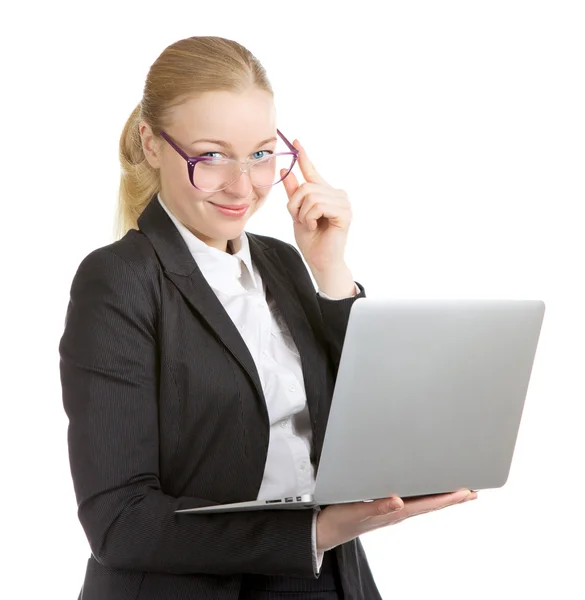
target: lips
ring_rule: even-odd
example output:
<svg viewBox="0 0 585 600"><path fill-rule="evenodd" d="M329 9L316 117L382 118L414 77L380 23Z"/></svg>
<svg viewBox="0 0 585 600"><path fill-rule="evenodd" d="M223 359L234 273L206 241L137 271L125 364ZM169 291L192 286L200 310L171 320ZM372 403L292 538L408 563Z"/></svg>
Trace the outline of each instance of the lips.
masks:
<svg viewBox="0 0 585 600"><path fill-rule="evenodd" d="M227 217L240 218L246 215L248 211L249 205L220 205L211 203L216 209L220 213Z"/></svg>
<svg viewBox="0 0 585 600"><path fill-rule="evenodd" d="M220 208L223 208L228 210L239 211L247 209L250 205L221 205L213 203L211 203Z"/></svg>

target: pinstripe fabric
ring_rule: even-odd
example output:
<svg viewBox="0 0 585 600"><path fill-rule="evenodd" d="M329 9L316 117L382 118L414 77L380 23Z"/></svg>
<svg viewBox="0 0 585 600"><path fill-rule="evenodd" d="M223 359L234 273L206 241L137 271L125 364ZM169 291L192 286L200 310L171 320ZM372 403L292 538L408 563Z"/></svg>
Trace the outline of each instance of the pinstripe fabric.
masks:
<svg viewBox="0 0 585 600"><path fill-rule="evenodd" d="M174 225L156 200L150 203L139 220L140 231L131 231L121 240L91 253L83 260L73 280L65 328L59 348L64 408L69 419L68 439L70 462L80 519L91 548L82 596L83 600L190 600L200 598L238 599L243 573L314 578L311 548L312 511L266 511L209 515L174 515L176 509L248 500L257 496L265 465L269 428L266 406L255 365L241 336L202 275ZM312 460L318 465L335 375L352 299L332 302L318 297L298 252L292 246L272 238L249 235L252 258L288 325L301 356L314 442ZM346 599L379 598L359 539L335 549Z"/></svg>
<svg viewBox="0 0 585 600"><path fill-rule="evenodd" d="M253 576L247 575L243 577L239 600L343 600L343 595L339 581L336 557L333 552L327 552L324 556L320 577L316 579L275 576Z"/></svg>

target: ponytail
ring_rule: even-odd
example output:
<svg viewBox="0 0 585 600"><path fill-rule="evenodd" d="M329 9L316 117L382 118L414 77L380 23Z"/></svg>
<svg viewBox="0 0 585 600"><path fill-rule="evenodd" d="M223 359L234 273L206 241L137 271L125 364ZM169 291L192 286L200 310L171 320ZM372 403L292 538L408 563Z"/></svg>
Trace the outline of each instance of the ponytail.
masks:
<svg viewBox="0 0 585 600"><path fill-rule="evenodd" d="M160 184L158 170L150 166L144 154L138 125L141 119L141 104L137 105L127 121L120 138L119 153L121 168L121 178L119 192L117 227L117 237L122 237L129 230L138 228L137 222L138 218L155 193L159 192Z"/></svg>

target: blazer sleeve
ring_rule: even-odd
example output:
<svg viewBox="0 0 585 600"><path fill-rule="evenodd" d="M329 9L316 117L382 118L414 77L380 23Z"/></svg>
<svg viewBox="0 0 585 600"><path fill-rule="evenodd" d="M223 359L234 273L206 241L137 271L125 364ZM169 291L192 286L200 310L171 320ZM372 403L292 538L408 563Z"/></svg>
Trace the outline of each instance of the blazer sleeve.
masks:
<svg viewBox="0 0 585 600"><path fill-rule="evenodd" d="M323 297L317 293L309 271L299 251L292 244L287 244L294 252L289 264L292 272L293 280L301 283L304 288L312 287L313 295L317 301L323 327L322 332L331 362L335 373L337 373L341 357L341 353L347 329L351 309L355 301L366 297L365 289L359 282L355 282L360 290L359 294L348 298L331 300Z"/></svg>
<svg viewBox="0 0 585 600"><path fill-rule="evenodd" d="M324 335L328 345L330 358L337 373L340 362L342 349L348 325L349 317L351 309L355 301L366 296L364 287L359 282L355 282L361 292L353 297L337 300L332 300L324 298L317 293L317 298L324 325Z"/></svg>
<svg viewBox="0 0 585 600"><path fill-rule="evenodd" d="M95 558L106 567L178 574L228 574L251 573L314 577L312 557L312 510L292 511L263 511L202 515L173 513L177 509L195 507L214 503L198 498L168 496L161 488L159 477L158 374L160 367L157 350L157 312L147 286L125 260L107 247L90 254L81 264L73 280L64 331L59 347L63 405L69 421L68 432L69 459L78 506L78 515Z"/></svg>

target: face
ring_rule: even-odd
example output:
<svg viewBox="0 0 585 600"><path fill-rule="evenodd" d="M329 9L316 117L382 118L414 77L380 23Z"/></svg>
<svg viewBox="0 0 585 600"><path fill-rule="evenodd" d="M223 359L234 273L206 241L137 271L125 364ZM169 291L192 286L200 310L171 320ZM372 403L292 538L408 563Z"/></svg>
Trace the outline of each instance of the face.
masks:
<svg viewBox="0 0 585 600"><path fill-rule="evenodd" d="M242 93L220 91L205 93L172 109L165 131L188 156L207 156L245 161L261 157L263 150L276 151L276 118L272 94L254 87ZM144 151L149 163L160 171L161 196L166 206L193 234L209 245L226 251L227 241L239 237L249 219L263 203L271 188L257 188L252 185L248 172L243 173L228 187L218 192L203 192L194 187L189 179L186 161L163 139L154 137L148 124L142 121L140 128ZM243 214L231 214L219 207L247 207Z"/></svg>

